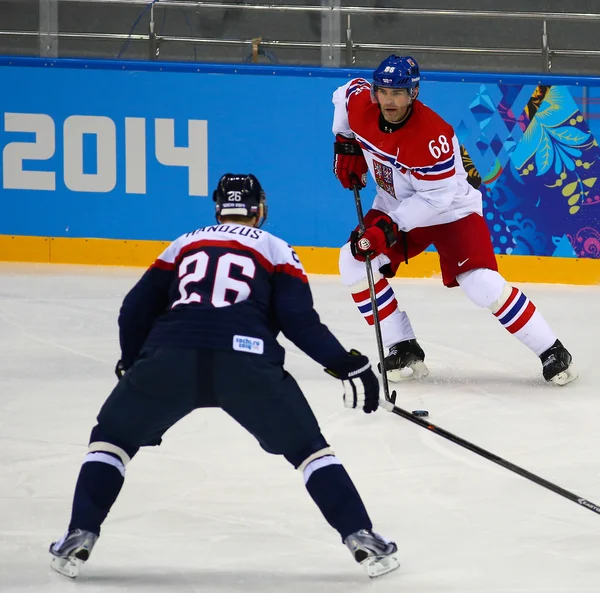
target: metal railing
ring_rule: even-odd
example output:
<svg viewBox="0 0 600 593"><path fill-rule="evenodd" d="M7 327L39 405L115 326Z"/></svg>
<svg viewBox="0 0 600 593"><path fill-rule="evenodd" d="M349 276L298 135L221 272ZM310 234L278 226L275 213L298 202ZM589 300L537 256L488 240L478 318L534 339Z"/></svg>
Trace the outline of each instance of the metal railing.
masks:
<svg viewBox="0 0 600 593"><path fill-rule="evenodd" d="M488 55L540 56L542 72L551 72L553 56L588 57L600 57L600 50L550 48L547 24L551 21L600 21L600 14L541 12L518 12L471 10L433 9L339 6L339 0L323 0L322 6L304 6L265 4L257 5L197 1L193 2L169 0L39 0L40 12L40 31L0 30L0 37L23 37L40 36L40 56L55 58L58 54L58 43L60 39L127 40L148 42L148 59L158 60L160 44L174 43L221 46L253 46L253 59L264 49L290 48L320 50L329 54L329 60L323 58L322 65L342 65L339 57L343 52L346 66L352 66L356 61L356 53L360 51L380 51ZM498 47L472 47L441 45L413 45L366 43L356 42L353 38L352 17L358 15L386 15L390 14L413 18L426 17L475 18L531 20L541 23L540 46L536 48ZM174 8L199 11L213 9L221 9L245 11L272 11L284 13L320 13L324 23L330 25L326 35L322 35L321 41L302 41L250 39L227 39L186 36L158 35L156 24L156 12L158 5L162 8ZM139 5L149 11L148 32L143 34L68 32L59 30L58 19L58 6L60 2L66 3L118 5L124 6ZM346 26L343 34L339 20L346 15Z"/></svg>

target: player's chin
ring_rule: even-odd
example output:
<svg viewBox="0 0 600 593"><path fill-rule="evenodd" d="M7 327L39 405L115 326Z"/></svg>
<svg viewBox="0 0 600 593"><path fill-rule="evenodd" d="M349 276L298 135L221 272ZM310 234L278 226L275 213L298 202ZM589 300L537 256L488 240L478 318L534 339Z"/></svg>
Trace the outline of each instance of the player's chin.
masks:
<svg viewBox="0 0 600 593"><path fill-rule="evenodd" d="M384 117L388 122L393 123L399 119L399 110L395 109L384 109L383 112Z"/></svg>

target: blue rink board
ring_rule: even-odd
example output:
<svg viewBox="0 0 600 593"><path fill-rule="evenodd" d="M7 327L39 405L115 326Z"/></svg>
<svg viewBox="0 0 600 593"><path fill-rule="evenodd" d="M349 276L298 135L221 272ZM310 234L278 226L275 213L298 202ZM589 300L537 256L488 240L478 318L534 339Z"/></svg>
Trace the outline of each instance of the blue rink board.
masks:
<svg viewBox="0 0 600 593"><path fill-rule="evenodd" d="M223 172L253 172L260 178L269 198L269 218L265 228L280 235L293 245L336 247L344 242L357 221L352 193L342 189L332 173L331 93L352 76L369 76L369 71L287 67L180 64L111 61L45 60L26 58L1 58L0 63L1 107L0 144L4 162L0 174L0 234L36 236L168 240L213 220L212 190ZM574 89L573 96L587 86L595 97L600 79L466 74L425 72L420 98L451 122L482 173L502 156L490 137L488 146L481 145L482 120L474 106L478 98L491 97L491 109L508 95L520 111L541 81ZM206 122L207 168L195 167L196 179L204 175L202 195L191 195L188 167L161 164L157 156L156 120L173 120L176 147L188 146L188 121ZM116 178L96 191L94 179L112 157L99 154L98 137L88 122L97 122L103 135L109 127L115 131L114 143L106 132L116 164ZM29 171L51 172L55 189L15 188ZM14 114L40 114L47 125L39 135L14 125ZM134 118L145 130L145 143L138 138L126 149L125 118ZM145 179L143 193L127 193L126 178ZM22 163L24 175L14 176L14 155L26 156ZM599 205L584 222L586 227L597 228ZM499 138L507 155L505 169L510 168L510 138ZM372 181L363 194L366 210L373 198ZM91 187L82 191L66 180L68 175ZM561 237L554 228L547 231L549 243L556 243ZM597 123L590 115L588 122L592 134ZM490 210L496 210L494 199L489 193ZM546 211L540 219L554 216ZM65 155L65 141L71 146Z"/></svg>

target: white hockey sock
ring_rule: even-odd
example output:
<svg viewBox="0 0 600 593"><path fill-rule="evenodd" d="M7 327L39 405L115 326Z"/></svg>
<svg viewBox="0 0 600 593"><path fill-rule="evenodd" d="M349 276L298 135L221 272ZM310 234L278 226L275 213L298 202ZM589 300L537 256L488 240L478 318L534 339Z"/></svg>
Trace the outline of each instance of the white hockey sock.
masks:
<svg viewBox="0 0 600 593"><path fill-rule="evenodd" d="M409 319L406 312L400 310L392 288L386 278L381 277L376 280L375 289L378 315L380 323L384 348L389 348L393 345L404 340L415 339L415 335ZM364 281L351 287L353 299L369 325L374 325L374 318L368 282Z"/></svg>
<svg viewBox="0 0 600 593"><path fill-rule="evenodd" d="M548 324L527 296L518 289L506 284L501 297L490 308L494 315L507 330L539 356L554 344L557 338Z"/></svg>
<svg viewBox="0 0 600 593"><path fill-rule="evenodd" d="M489 308L504 327L538 356L553 345L557 338L547 323L530 300L518 289L508 284L502 276L496 271L485 269L476 269L457 276L458 282L467 295L477 306Z"/></svg>

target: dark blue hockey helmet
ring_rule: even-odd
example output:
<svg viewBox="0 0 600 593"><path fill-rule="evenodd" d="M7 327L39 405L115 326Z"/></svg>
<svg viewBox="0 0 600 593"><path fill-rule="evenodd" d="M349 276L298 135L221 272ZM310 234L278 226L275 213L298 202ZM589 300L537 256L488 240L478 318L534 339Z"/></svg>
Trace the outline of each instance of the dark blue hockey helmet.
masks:
<svg viewBox="0 0 600 593"><path fill-rule="evenodd" d="M407 56L390 55L389 57L382 61L380 65L376 68L373 74L373 82L372 87L374 91L379 87L386 88L404 88L409 89L410 97L415 98L417 94L420 80L420 73L418 64L414 58Z"/></svg>
<svg viewBox="0 0 600 593"><path fill-rule="evenodd" d="M238 216L251 218L256 217L258 222L256 226L260 227L265 222L267 215L266 195L257 178L251 174L236 174L226 173L220 179L216 189L213 193L213 200L216 204L216 218L225 218L229 216Z"/></svg>

